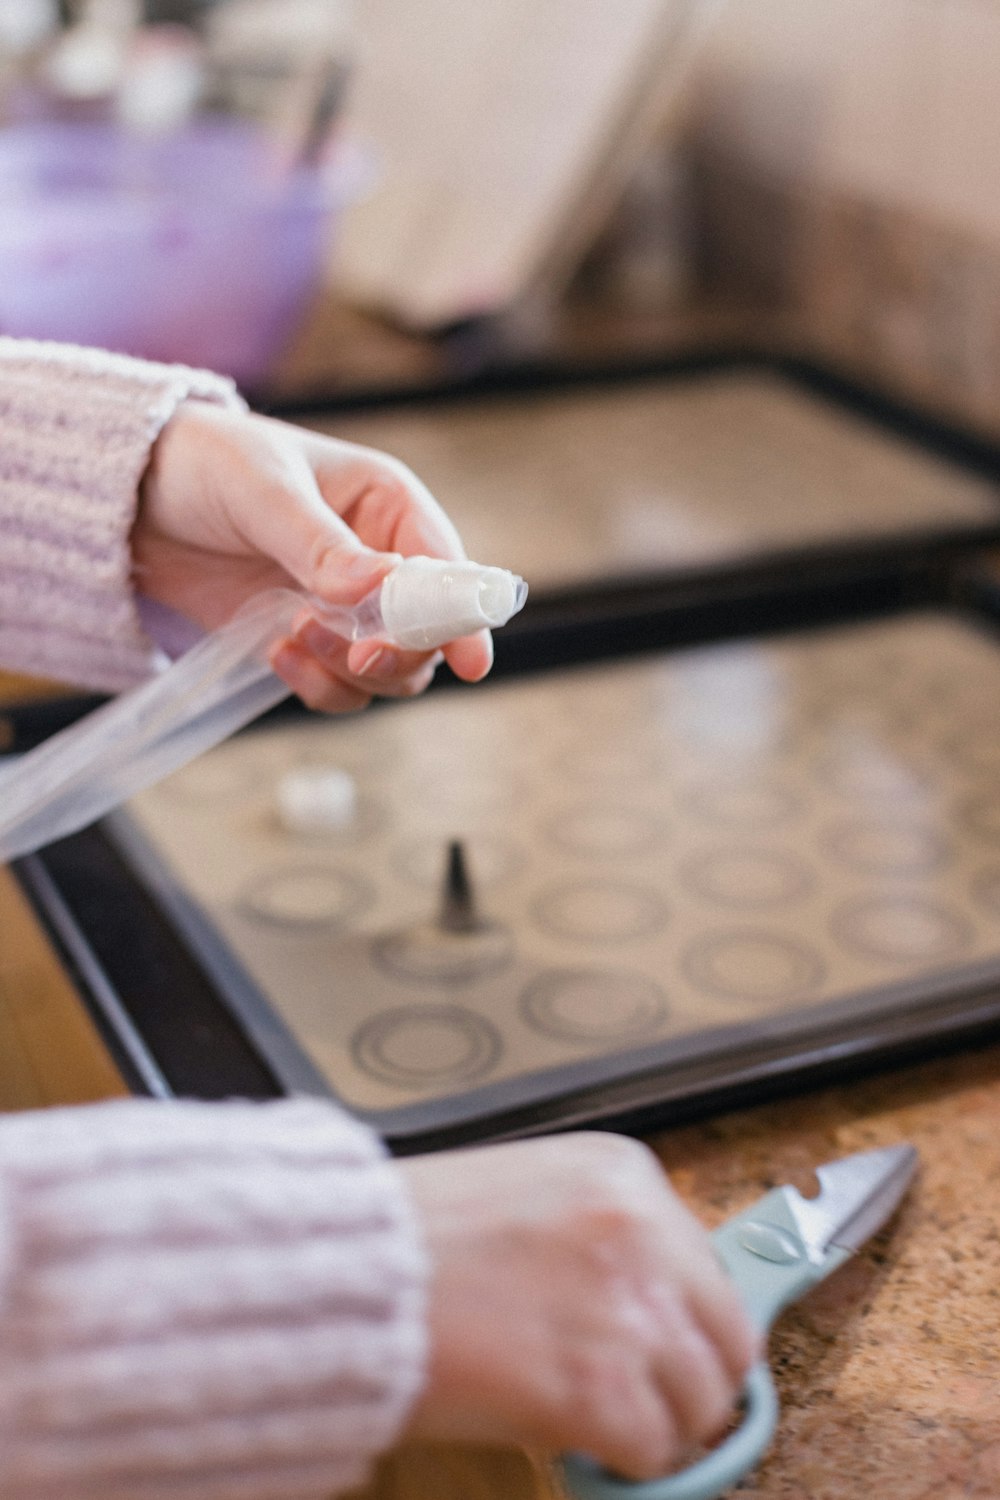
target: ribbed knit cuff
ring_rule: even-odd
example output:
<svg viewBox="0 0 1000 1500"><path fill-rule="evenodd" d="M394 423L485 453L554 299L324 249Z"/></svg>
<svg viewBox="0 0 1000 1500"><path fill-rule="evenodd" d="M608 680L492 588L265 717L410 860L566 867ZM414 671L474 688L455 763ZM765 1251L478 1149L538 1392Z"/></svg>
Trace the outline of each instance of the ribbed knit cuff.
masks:
<svg viewBox="0 0 1000 1500"><path fill-rule="evenodd" d="M375 1138L333 1105L313 1099L254 1105L132 1101L6 1117L0 1124L0 1488L5 1500L321 1500L364 1481L371 1460L396 1438L422 1382L425 1365L426 1264L401 1178Z"/></svg>
<svg viewBox="0 0 1000 1500"><path fill-rule="evenodd" d="M129 541L139 486L152 444L181 401L192 396L235 406L244 405L231 380L211 373L70 346L0 337L0 593L0 659L5 667L111 692L135 684L162 663L159 653L142 628L131 583Z"/></svg>

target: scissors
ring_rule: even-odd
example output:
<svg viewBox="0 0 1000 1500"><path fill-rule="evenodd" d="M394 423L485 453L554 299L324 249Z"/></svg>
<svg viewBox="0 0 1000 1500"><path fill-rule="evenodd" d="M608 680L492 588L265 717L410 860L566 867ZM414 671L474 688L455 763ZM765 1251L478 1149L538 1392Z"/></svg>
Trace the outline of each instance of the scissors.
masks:
<svg viewBox="0 0 1000 1500"><path fill-rule="evenodd" d="M904 1144L850 1155L817 1168L819 1193L807 1199L793 1185L780 1186L725 1223L712 1235L716 1251L744 1296L750 1313L762 1330L768 1330L782 1310L838 1268L893 1214L915 1174L918 1158L914 1147ZM718 1447L687 1468L656 1480L633 1482L614 1476L584 1455L567 1455L560 1461L564 1485L577 1500L712 1500L726 1491L755 1466L770 1445L778 1418L778 1402L769 1366L762 1360L751 1369L744 1386L742 1422Z"/></svg>

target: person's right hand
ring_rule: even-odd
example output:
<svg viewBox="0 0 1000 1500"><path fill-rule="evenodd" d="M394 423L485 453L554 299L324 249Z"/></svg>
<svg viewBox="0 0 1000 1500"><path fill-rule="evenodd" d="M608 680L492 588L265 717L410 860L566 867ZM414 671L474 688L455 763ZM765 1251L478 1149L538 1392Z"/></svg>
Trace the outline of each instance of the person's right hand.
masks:
<svg viewBox="0 0 1000 1500"><path fill-rule="evenodd" d="M653 1153L634 1140L596 1131L439 1154L399 1162L420 1217L432 1261L429 1377L407 1435L423 1438L519 1444L552 1453L580 1450L627 1478L644 1479L663 1473L682 1458L687 1448L721 1433L761 1342L700 1224L678 1199Z"/></svg>

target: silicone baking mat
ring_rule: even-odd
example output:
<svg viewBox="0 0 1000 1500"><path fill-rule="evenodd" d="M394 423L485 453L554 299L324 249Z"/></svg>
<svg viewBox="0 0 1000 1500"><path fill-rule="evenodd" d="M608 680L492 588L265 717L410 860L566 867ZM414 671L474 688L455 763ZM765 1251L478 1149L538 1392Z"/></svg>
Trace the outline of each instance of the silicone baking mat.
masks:
<svg viewBox="0 0 1000 1500"><path fill-rule="evenodd" d="M1000 963L1000 649L985 629L943 612L928 612L750 643L716 645L460 689L348 719L284 724L244 734L138 798L116 820L117 838L217 971L219 982L289 1087L326 1087L391 1135L548 1101L591 1084L720 1056L763 1036L786 1046L797 1032L833 1021L857 1027ZM344 827L321 834L298 833L279 813L281 785L301 769L333 773L348 791ZM460 845L472 895L455 872L456 844ZM276 1043L273 1015L288 1029Z"/></svg>
<svg viewBox="0 0 1000 1500"><path fill-rule="evenodd" d="M758 370L727 370L680 380L632 380L623 385L457 402L324 420L324 430L392 453L413 467L457 523L470 557L518 570L537 589L603 578L717 566L797 549L982 527L995 530L1000 513L995 485L780 375Z"/></svg>

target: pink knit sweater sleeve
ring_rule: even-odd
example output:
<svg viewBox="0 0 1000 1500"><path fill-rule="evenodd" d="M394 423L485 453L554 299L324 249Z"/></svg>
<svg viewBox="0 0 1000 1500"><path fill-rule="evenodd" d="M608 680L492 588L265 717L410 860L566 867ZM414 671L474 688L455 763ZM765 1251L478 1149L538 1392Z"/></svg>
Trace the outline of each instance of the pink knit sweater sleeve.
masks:
<svg viewBox="0 0 1000 1500"><path fill-rule="evenodd" d="M107 352L0 336L0 662L4 667L111 692L141 680L159 663L159 653L144 631L131 586L128 539L136 504L137 488L156 436L182 400L192 396L233 405L243 405L231 380L204 371L147 362Z"/></svg>
<svg viewBox="0 0 1000 1500"><path fill-rule="evenodd" d="M216 1104L133 1100L0 1117L0 1495L5 1500L323 1500L363 1481L372 1460L396 1438L424 1378L427 1265L402 1181L376 1137L332 1104L317 1100ZM0 339L0 665L105 689L127 686L156 666L157 652L142 630L130 587L128 542L137 486L153 440L180 400L191 395L238 404L232 383L207 373L67 347Z"/></svg>
<svg viewBox="0 0 1000 1500"><path fill-rule="evenodd" d="M362 1482L372 1459L396 1438L421 1381L424 1359L424 1264L399 1176L373 1137L331 1104L316 1100L218 1104L129 1100L82 1108L25 1113L0 1120L0 1492L6 1500L322 1500Z"/></svg>

